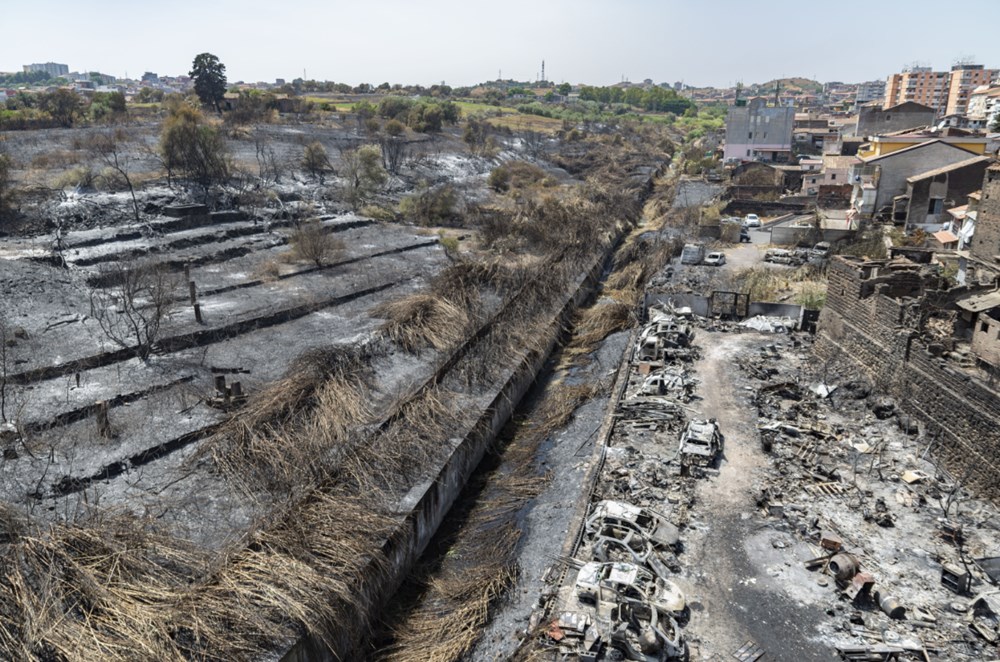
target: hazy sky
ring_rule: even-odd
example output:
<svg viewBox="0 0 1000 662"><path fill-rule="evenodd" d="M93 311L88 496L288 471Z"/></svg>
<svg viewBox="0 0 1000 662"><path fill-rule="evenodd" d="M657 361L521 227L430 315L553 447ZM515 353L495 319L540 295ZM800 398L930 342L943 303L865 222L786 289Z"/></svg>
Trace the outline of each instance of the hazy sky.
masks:
<svg viewBox="0 0 1000 662"><path fill-rule="evenodd" d="M958 58L971 57L989 67L1000 67L1000 43L990 31L1000 18L1000 0L966 0L954 6L931 0L515 0L326 0L1 0L0 71L17 71L26 63L52 61L69 64L71 70L95 70L119 76L137 77L147 70L166 75L187 73L194 55L208 50L226 64L229 80L262 81L303 76L349 83L406 83L468 85L498 77L535 80L544 58L548 80L610 84L622 79L727 86L739 80L749 83L795 75L830 81L856 82L884 76L915 60L945 70Z"/></svg>

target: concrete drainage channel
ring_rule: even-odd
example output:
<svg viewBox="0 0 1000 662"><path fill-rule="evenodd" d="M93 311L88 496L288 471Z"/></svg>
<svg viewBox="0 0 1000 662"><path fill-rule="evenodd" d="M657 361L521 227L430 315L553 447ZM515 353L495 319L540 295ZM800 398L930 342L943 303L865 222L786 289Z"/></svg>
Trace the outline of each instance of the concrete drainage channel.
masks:
<svg viewBox="0 0 1000 662"><path fill-rule="evenodd" d="M396 512L405 513L394 534L384 541L380 555L387 568L373 559L359 602L371 606L372 613L358 615L360 623L374 623L377 613L397 591L405 578L425 550L454 503L479 465L489 445L495 441L514 411L543 369L573 313L593 292L614 249L613 244L575 282L552 313L551 320L543 332L544 348L519 365L506 371L506 376L497 382L491 398L462 436L453 438L446 458L430 476L400 497ZM334 641L324 643L310 635L297 642L280 658L281 662L323 662L358 658L358 628L340 628ZM454 358L443 366L436 378L454 362Z"/></svg>

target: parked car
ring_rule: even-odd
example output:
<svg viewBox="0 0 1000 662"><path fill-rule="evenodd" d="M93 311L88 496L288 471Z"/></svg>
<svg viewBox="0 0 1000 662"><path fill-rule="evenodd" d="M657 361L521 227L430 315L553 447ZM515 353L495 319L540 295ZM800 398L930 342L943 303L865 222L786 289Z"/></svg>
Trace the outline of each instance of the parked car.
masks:
<svg viewBox="0 0 1000 662"><path fill-rule="evenodd" d="M762 224L760 219L757 214L747 214L744 219L743 226L749 228L759 228Z"/></svg>
<svg viewBox="0 0 1000 662"><path fill-rule="evenodd" d="M690 420L681 436L679 449L682 473L686 473L686 468L692 466L710 466L722 449L722 439L717 422L713 419L703 420Z"/></svg>
<svg viewBox="0 0 1000 662"><path fill-rule="evenodd" d="M705 265L712 266L720 266L724 265L726 261L725 254L721 252L713 252L708 254L705 258L703 262Z"/></svg>
<svg viewBox="0 0 1000 662"><path fill-rule="evenodd" d="M578 572L576 583L576 594L582 600L595 603L602 601L648 603L664 616L672 616L680 620L686 620L687 612L685 597L682 592L674 582L654 576L651 572L635 564L623 562L602 563L598 562L588 562Z"/></svg>

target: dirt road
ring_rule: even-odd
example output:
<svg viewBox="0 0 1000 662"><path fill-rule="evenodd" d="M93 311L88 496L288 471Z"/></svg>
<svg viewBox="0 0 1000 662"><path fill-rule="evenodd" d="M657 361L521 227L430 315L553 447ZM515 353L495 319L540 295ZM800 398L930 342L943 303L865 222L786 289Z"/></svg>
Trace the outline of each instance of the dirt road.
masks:
<svg viewBox="0 0 1000 662"><path fill-rule="evenodd" d="M684 556L691 573L682 583L694 611L687 634L693 639L691 661L732 659L732 653L751 640L766 650L765 661L803 662L833 659L828 648L812 641L814 626L823 620L823 612L790 598L770 578L767 566L760 563L760 540L773 530L754 505L754 492L767 481L763 470L770 462L759 446L756 431L757 416L748 391L743 390L734 356L771 341L757 334L703 333L700 339L703 355L696 365L704 399L698 407L706 417L716 417L725 436L724 457L718 477L703 478L696 490L696 500L690 512L693 520ZM769 562L783 563L787 556L775 549Z"/></svg>

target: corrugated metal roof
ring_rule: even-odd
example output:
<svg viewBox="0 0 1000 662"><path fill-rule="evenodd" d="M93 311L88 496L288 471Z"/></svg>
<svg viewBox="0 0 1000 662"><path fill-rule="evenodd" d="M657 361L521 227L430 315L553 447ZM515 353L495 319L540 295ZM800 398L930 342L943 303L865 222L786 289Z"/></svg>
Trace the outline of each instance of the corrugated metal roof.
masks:
<svg viewBox="0 0 1000 662"><path fill-rule="evenodd" d="M937 241L943 245L956 242L958 241L958 237L949 231L945 230L941 230L932 234L932 235Z"/></svg>
<svg viewBox="0 0 1000 662"><path fill-rule="evenodd" d="M983 293L978 293L957 301L956 305L960 308L967 311L976 313L995 308L1000 306L1000 289Z"/></svg>

